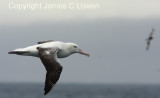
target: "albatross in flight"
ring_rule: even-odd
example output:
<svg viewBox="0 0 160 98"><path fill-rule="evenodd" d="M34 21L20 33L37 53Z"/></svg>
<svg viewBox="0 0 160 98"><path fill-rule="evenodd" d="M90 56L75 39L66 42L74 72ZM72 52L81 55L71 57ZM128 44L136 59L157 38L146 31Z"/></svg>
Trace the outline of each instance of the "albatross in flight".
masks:
<svg viewBox="0 0 160 98"><path fill-rule="evenodd" d="M153 40L153 34L155 30L153 27L152 30L149 36L146 40L147 44L146 50L150 50L149 49L151 43L151 40Z"/></svg>
<svg viewBox="0 0 160 98"><path fill-rule="evenodd" d="M58 41L48 40L46 41L39 41L37 45L29 46L30 47L16 49L7 53L11 54L15 54L19 55L30 56L39 57L44 65L47 72L46 73L45 85L44 90L44 95L48 94L48 93L56 83L59 79L61 72L63 68L58 61L57 58L63 58L68 56L74 53L79 53L85 55L89 57L89 54L85 52L82 51L76 44L72 43L66 43Z"/></svg>

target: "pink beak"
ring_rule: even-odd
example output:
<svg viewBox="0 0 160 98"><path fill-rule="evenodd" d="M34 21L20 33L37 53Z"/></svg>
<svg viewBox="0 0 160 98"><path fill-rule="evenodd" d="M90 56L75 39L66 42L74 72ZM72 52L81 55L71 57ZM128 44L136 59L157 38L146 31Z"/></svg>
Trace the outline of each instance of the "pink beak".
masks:
<svg viewBox="0 0 160 98"><path fill-rule="evenodd" d="M90 54L83 51L79 48L79 53L85 55L89 57L90 55Z"/></svg>

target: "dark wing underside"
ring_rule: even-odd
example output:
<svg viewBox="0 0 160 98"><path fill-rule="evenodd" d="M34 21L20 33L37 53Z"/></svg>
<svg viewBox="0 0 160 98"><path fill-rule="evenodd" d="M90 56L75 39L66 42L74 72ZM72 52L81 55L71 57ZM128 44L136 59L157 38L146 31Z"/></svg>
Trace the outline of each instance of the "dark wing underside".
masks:
<svg viewBox="0 0 160 98"><path fill-rule="evenodd" d="M45 40L47 41L42 41L36 42L39 44L47 43L48 42L52 42L54 40Z"/></svg>
<svg viewBox="0 0 160 98"><path fill-rule="evenodd" d="M45 94L44 92L45 96L52 88L56 83L59 79L61 72L63 68L57 61L56 58L57 60L57 52L59 51L57 47L57 49L55 48L47 48L43 49L45 48L38 48L40 47L37 48L39 52L38 53L39 56L42 62L46 69L47 73L46 72L45 87L44 86Z"/></svg>

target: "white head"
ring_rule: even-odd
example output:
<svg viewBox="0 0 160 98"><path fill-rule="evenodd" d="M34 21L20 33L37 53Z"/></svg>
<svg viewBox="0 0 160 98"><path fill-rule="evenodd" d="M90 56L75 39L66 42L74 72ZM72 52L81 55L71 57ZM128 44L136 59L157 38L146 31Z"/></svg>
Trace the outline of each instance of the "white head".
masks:
<svg viewBox="0 0 160 98"><path fill-rule="evenodd" d="M66 43L66 49L65 50L70 54L68 55L75 53L79 53L85 55L89 57L90 56L89 53L87 53L83 51L79 48L77 44L73 43Z"/></svg>

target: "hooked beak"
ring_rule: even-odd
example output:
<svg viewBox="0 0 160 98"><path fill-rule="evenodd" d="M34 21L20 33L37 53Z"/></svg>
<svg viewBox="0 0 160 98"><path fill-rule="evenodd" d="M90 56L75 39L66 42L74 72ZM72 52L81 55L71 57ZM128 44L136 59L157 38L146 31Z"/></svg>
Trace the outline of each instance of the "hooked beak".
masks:
<svg viewBox="0 0 160 98"><path fill-rule="evenodd" d="M85 55L89 57L90 55L90 54L83 51L79 48L79 53Z"/></svg>

